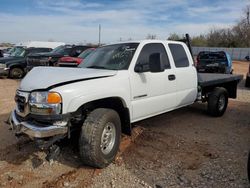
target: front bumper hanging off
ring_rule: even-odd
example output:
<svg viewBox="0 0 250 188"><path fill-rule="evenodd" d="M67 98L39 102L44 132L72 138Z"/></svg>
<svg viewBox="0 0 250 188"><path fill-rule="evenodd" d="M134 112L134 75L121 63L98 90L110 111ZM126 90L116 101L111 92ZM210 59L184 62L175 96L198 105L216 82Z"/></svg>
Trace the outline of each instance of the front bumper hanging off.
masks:
<svg viewBox="0 0 250 188"><path fill-rule="evenodd" d="M16 114L15 110L11 112L11 115L9 121L11 128L15 133L17 135L25 134L32 138L45 138L59 135L63 135L67 133L68 131L68 127L66 126L48 125L44 126L40 126L36 124L30 123L32 122L23 121L19 121L17 117L16 118Z"/></svg>

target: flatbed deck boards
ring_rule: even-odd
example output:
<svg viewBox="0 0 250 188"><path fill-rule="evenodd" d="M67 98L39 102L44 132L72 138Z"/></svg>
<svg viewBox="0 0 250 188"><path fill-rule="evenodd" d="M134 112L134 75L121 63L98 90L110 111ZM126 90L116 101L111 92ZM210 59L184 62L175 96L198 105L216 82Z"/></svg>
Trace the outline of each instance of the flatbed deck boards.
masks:
<svg viewBox="0 0 250 188"><path fill-rule="evenodd" d="M198 73L198 85L202 87L211 86L219 84L223 84L224 83L236 81L238 82L243 79L243 75L225 74L207 73Z"/></svg>

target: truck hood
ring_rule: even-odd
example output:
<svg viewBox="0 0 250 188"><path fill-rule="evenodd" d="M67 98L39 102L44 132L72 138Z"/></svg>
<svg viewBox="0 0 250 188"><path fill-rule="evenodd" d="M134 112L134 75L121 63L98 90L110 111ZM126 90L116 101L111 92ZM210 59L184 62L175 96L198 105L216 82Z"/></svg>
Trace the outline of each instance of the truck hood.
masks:
<svg viewBox="0 0 250 188"><path fill-rule="evenodd" d="M63 85L81 81L86 81L92 79L99 79L104 77L108 77L116 75L117 71L113 70L94 69L86 68L73 68L53 67L35 67L27 74L21 82L19 89L24 91L43 90L61 86Z"/></svg>

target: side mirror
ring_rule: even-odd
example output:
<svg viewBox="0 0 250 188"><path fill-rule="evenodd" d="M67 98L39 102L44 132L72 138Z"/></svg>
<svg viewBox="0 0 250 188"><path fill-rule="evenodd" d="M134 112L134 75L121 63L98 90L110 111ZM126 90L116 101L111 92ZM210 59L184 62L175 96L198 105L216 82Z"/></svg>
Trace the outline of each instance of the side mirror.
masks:
<svg viewBox="0 0 250 188"><path fill-rule="evenodd" d="M140 73L144 72L143 67L144 66L140 64L136 64L135 68L134 69L135 72Z"/></svg>
<svg viewBox="0 0 250 188"><path fill-rule="evenodd" d="M150 72L155 73L160 72L164 72L165 69L164 68L163 64L161 62L161 54L159 53L154 53L150 55L149 58L149 68Z"/></svg>

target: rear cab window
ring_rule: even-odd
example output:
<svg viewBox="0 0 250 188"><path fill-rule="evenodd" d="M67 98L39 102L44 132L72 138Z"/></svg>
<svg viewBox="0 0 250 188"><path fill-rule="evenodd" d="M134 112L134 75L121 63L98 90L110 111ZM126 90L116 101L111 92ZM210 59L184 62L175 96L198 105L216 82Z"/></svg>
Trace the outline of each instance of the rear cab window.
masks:
<svg viewBox="0 0 250 188"><path fill-rule="evenodd" d="M169 46L174 62L176 68L189 67L189 61L185 50L183 46L184 45L179 44L175 44L171 43L167 45Z"/></svg>

